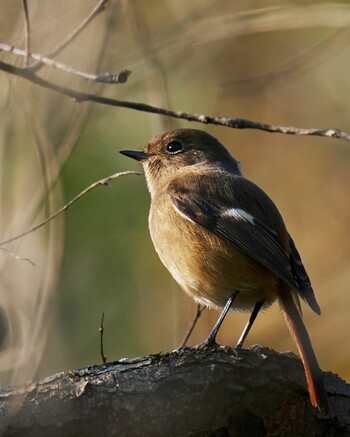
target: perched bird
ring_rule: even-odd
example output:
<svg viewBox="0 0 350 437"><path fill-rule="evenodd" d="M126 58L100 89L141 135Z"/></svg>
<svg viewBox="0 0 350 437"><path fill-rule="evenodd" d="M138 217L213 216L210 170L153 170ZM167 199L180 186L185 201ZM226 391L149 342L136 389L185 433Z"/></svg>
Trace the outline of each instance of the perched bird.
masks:
<svg viewBox="0 0 350 437"><path fill-rule="evenodd" d="M242 176L239 164L218 140L204 131L192 129L175 129L154 137L143 151L121 151L121 153L142 163L151 197L149 224L152 241L160 259L180 286L197 302L213 308L223 308L221 316L204 344L215 344L216 335L225 316L230 309L252 311L250 318L236 346L241 347L260 309L268 307L277 299L284 312L287 323L299 350L304 367L312 405L323 411L328 409L327 396L321 371L301 316L300 298L306 301L316 313L320 312L310 281L294 243L277 208L269 197L256 185Z"/></svg>

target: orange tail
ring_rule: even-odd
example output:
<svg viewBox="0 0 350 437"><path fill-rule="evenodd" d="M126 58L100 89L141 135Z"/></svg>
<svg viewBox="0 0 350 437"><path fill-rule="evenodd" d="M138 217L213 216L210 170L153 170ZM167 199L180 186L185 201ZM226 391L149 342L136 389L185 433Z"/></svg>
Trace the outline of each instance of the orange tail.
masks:
<svg viewBox="0 0 350 437"><path fill-rule="evenodd" d="M301 315L293 298L292 291L285 289L283 294L279 296L280 303L285 313L286 320L291 333L296 342L303 364L305 372L311 401L312 405L321 411L328 412L328 401L324 383L323 373L318 364L309 336L302 319Z"/></svg>

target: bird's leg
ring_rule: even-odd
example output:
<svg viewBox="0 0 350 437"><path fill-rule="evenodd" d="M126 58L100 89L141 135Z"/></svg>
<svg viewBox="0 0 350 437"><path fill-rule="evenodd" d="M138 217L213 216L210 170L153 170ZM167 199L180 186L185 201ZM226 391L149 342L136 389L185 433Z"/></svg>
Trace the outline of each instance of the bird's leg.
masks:
<svg viewBox="0 0 350 437"><path fill-rule="evenodd" d="M238 341L236 345L236 348L242 348L244 342L256 318L259 312L265 301L266 300L263 300L256 303L249 319Z"/></svg>
<svg viewBox="0 0 350 437"><path fill-rule="evenodd" d="M238 295L240 291L235 291L229 298L218 319L215 325L210 333L208 337L201 346L203 347L214 346L216 345L216 337L219 330L223 322L235 299Z"/></svg>

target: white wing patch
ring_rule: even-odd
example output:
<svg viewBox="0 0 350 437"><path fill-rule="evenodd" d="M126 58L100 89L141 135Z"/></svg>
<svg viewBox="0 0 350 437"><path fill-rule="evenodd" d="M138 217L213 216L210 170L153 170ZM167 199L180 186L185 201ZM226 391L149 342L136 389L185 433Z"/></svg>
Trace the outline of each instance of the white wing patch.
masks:
<svg viewBox="0 0 350 437"><path fill-rule="evenodd" d="M247 221L253 225L255 224L255 221L254 216L244 210L240 208L230 208L223 210L220 215L223 217L232 217L238 220L240 220Z"/></svg>

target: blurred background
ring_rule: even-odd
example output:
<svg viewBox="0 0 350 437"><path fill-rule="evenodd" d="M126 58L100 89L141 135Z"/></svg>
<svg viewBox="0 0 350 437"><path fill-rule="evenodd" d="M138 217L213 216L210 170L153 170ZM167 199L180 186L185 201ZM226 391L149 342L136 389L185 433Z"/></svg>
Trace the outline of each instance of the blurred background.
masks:
<svg viewBox="0 0 350 437"><path fill-rule="evenodd" d="M54 59L88 72L118 72L125 68L133 71L127 83L118 85L95 84L46 66L36 72L39 76L64 86L109 97L209 115L240 117L267 123L301 127L339 128L350 133L349 69L350 65L350 4L346 1L272 1L156 0L145 2L138 0L76 0L55 2L28 0L30 51L47 55L82 24L99 2L106 6ZM172 127L192 127L206 130L222 141L242 164L244 175L261 186L277 204L302 256L322 310L320 318L304 305L304 318L322 368L350 378L349 314L350 310L350 244L349 231L350 143L333 139L285 135L196 124L131 110L79 102L0 71L0 240L5 241L41 222L93 182L119 171L140 169L140 165L118 154L120 149L141 149L152 136ZM148 233L149 196L143 176L130 175L111 182L110 187L99 187L82 198L65 213L35 232L0 248L0 385L40 378L58 372L101 362L99 327L104 312L104 350L109 361L175 349L180 345L197 307L178 287L158 259ZM257 343L282 351L296 350L280 310L277 304L259 316L245 346ZM24 2L19 0L0 0L0 42L24 49L26 45ZM249 315L234 312L227 318L218 338L221 343L235 345ZM219 314L205 309L189 342L191 346L204 340ZM0 60L25 68L25 58L1 51Z"/></svg>

